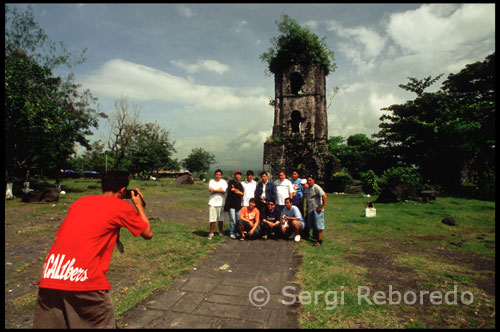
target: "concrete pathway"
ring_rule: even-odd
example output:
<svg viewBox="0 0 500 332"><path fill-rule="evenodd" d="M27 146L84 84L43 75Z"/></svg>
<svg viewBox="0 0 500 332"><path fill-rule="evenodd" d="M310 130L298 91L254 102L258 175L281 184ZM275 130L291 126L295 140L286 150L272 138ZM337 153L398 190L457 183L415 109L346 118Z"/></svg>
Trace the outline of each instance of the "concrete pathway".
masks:
<svg viewBox="0 0 500 332"><path fill-rule="evenodd" d="M157 291L137 306L123 314L121 319L117 322L119 328L281 328L298 328L296 309L298 305L283 304L282 301L291 302L291 294L298 294L300 290L293 282L300 258L295 255L294 241L269 239L265 241L260 239L243 241L229 239L223 243L196 269L180 275L169 289ZM285 290L286 296L282 293L284 286L294 286Z"/></svg>

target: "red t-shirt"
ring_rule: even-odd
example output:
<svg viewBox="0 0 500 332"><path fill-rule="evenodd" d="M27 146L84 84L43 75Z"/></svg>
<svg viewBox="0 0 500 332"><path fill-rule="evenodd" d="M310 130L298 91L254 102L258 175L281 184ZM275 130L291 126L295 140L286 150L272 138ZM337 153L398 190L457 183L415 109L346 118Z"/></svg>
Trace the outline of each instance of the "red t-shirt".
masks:
<svg viewBox="0 0 500 332"><path fill-rule="evenodd" d="M78 291L109 290L110 284L105 275L109 268L109 264L116 241L121 227L126 227L135 236L142 234L147 227L147 223L142 219L130 203L116 197L97 195L92 195L81 198L72 204L65 219L57 231L55 239L44 264L42 277L39 287L63 290Z"/></svg>

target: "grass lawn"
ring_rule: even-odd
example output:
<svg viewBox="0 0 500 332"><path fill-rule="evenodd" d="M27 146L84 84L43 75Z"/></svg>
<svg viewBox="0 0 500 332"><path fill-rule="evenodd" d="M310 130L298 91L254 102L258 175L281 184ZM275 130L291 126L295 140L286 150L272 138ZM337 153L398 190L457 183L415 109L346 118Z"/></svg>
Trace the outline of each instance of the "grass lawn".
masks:
<svg viewBox="0 0 500 332"><path fill-rule="evenodd" d="M368 200L375 200L357 195L329 195L325 213L326 224L322 248L317 248L309 241L301 241L297 246L302 262L296 275L296 282L304 292L322 292L307 305L307 295L299 308L299 323L302 328L435 328L495 327L495 203L481 201L439 197L436 201L424 204L414 203L376 204L377 214L375 218L364 218L364 209ZM134 237L125 229L121 229L121 239L125 248L125 254L114 252L107 277L112 286L111 293L117 318L158 289L168 288L176 276L202 262L226 237L218 237L208 240L208 197L207 184L197 180L194 185L174 186L172 178L155 181L131 181L130 188L139 187L143 193L147 203L146 212L151 221L154 237L149 241ZM62 187L68 195L61 195L59 202L43 204L23 204L19 198L5 202L5 279L6 328L31 328L34 303L43 262L52 243L55 233L71 204L80 197L91 194L100 194L100 185L95 179L63 180ZM406 292L435 291L444 294L458 288L458 303L454 305L437 305L430 303L428 293L424 298L424 303L389 305L389 285L402 295ZM358 293L360 285L370 290L371 305L365 300L358 304ZM373 294L378 291L385 292L387 304L374 304ZM473 302L468 305L461 303L460 295L467 291L473 293ZM453 217L457 223L456 227L440 223L444 217Z"/></svg>
<svg viewBox="0 0 500 332"><path fill-rule="evenodd" d="M326 206L324 241L321 248L314 247L311 242L302 241L299 247L302 263L296 278L305 296L322 291L315 304L314 297L301 306L299 322L302 328L470 328L478 327L495 328L495 203L472 200L439 197L435 200L425 204L413 202L388 204L376 204L376 218L364 218L366 202L375 198L363 198L359 195L329 195ZM453 217L457 223L456 227L446 225L440 222L446 217ZM399 305L396 291L402 295ZM453 293L454 289L458 299L454 302ZM471 299L469 294L473 294L473 302L467 305ZM435 291L432 302L429 295ZM417 296L414 302L412 293ZM442 297L439 305L439 292Z"/></svg>

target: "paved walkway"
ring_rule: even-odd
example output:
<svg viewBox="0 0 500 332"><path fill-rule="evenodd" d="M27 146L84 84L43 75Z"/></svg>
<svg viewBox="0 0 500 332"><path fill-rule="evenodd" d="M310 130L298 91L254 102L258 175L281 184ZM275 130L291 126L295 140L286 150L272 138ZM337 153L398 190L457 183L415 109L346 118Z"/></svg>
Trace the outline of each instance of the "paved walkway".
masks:
<svg viewBox="0 0 500 332"><path fill-rule="evenodd" d="M289 328L298 328L296 309L297 305L282 305L282 299L289 302L291 298L290 294L299 294L298 286L293 283L295 274L300 258L295 255L294 241L268 239L268 240L241 241L229 239L223 243L196 269L180 275L169 289L157 291L137 306L123 314L121 319L117 322L119 328ZM286 289L286 296L281 294L284 286L293 286L295 289ZM262 286L268 290L268 297ZM259 306L253 305L250 298ZM261 304L269 299L266 305Z"/></svg>

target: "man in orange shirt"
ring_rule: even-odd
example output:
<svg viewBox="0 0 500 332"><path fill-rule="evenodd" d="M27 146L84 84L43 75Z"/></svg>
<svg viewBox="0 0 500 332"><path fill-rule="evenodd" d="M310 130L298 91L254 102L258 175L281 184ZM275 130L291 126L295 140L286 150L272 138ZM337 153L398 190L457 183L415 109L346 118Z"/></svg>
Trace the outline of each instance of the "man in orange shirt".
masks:
<svg viewBox="0 0 500 332"><path fill-rule="evenodd" d="M244 241L245 237L244 231L248 232L248 237L257 237L260 232L259 228L260 216L259 210L256 207L255 200L254 198L250 198L248 206L241 207L240 216L240 221L238 225L240 232L241 236L239 241Z"/></svg>

